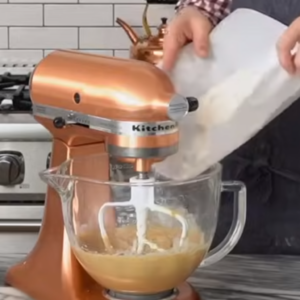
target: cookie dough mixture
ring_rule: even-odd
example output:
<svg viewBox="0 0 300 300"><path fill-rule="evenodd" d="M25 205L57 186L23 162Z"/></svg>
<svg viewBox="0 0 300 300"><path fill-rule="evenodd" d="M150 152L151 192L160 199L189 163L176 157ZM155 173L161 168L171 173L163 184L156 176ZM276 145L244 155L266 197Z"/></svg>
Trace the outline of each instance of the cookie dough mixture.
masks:
<svg viewBox="0 0 300 300"><path fill-rule="evenodd" d="M198 266L205 256L207 252L208 248L204 241L204 236L200 229L196 226L190 226L187 237L183 246L179 248L179 243L181 232L181 227L168 227L156 225L148 225L146 238L166 251L158 252L146 246L143 254L137 255L132 251L132 247L136 239L136 225L129 225L108 230L109 239L113 247L113 251L106 252L99 230L82 232L79 237L80 247L73 247L75 255L86 271L100 284L104 287L109 289L126 292L155 293L173 288L187 279Z"/></svg>

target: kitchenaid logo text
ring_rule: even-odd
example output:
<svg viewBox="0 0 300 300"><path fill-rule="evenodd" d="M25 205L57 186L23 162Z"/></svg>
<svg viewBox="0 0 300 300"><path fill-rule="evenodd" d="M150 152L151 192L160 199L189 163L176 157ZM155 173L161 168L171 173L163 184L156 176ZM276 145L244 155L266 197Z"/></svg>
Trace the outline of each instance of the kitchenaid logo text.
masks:
<svg viewBox="0 0 300 300"><path fill-rule="evenodd" d="M158 125L154 126L142 125L132 125L132 131L137 132L157 132L168 131L172 130L176 128L176 125Z"/></svg>

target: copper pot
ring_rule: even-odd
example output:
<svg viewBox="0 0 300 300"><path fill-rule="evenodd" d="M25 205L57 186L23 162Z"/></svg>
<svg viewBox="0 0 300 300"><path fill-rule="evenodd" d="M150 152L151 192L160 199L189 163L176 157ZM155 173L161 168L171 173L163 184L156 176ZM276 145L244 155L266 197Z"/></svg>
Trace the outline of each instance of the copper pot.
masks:
<svg viewBox="0 0 300 300"><path fill-rule="evenodd" d="M118 18L117 18L116 22L122 27L127 34L133 45L130 48L130 58L145 61L153 64L157 64L161 60L163 56L163 42L165 35L167 31L167 18L161 18L162 24L158 27L158 31L156 35L152 35L151 29L148 24L147 18L148 4L147 4L144 11L143 16L143 27L145 31L145 36L138 36L134 29L124 21Z"/></svg>

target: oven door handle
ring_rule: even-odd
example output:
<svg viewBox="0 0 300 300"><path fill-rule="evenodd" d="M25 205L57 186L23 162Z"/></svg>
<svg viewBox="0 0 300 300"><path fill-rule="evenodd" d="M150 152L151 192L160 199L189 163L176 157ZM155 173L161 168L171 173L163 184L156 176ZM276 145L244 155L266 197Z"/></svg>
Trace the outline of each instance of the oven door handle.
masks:
<svg viewBox="0 0 300 300"><path fill-rule="evenodd" d="M0 232L7 231L39 231L41 226L41 220L31 220L25 221L27 220L24 220L20 221L0 221Z"/></svg>

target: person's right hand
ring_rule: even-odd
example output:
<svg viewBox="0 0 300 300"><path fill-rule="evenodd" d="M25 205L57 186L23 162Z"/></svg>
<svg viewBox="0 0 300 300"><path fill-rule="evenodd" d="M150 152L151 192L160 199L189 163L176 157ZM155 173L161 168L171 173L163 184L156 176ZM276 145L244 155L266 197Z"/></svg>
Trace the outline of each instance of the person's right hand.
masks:
<svg viewBox="0 0 300 300"><path fill-rule="evenodd" d="M166 35L164 40L164 44L163 69L169 72L173 67L176 61L179 52L181 48L189 42L193 42L195 51L200 57L206 57L209 52L209 35L213 27L213 26L209 19L196 7L189 6L189 7L184 8L179 12L168 26L168 31Z"/></svg>
<svg viewBox="0 0 300 300"><path fill-rule="evenodd" d="M278 41L277 48L279 60L282 66L286 71L292 75L300 75L300 50L299 45L297 49L296 49L296 45L300 43L300 17L298 17L285 31ZM298 51L292 52L294 49Z"/></svg>

